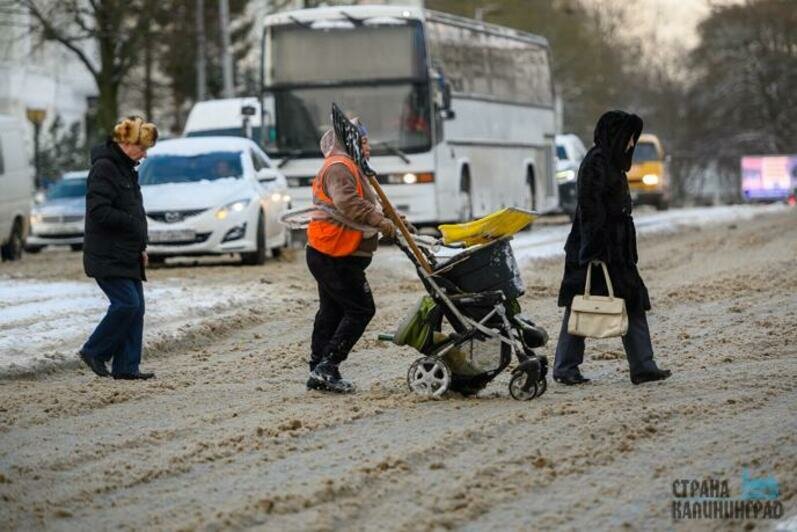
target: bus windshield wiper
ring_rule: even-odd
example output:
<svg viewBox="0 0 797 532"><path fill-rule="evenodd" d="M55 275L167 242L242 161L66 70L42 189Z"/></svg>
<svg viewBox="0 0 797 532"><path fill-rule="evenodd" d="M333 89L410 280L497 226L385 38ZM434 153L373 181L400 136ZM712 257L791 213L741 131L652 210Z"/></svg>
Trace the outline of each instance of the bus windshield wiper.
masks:
<svg viewBox="0 0 797 532"><path fill-rule="evenodd" d="M350 22L351 22L356 26L362 26L364 22L365 19L357 18L342 10L341 9L340 14Z"/></svg>
<svg viewBox="0 0 797 532"><path fill-rule="evenodd" d="M404 162L409 165L411 162L406 153L401 150L397 147L390 143L385 141L378 142L372 143L372 146L377 147L384 147L387 151L396 155Z"/></svg>
<svg viewBox="0 0 797 532"><path fill-rule="evenodd" d="M295 24L307 29L312 29L312 24L308 22L300 20L294 16L290 15L292 16L288 16L288 19L292 21Z"/></svg>
<svg viewBox="0 0 797 532"><path fill-rule="evenodd" d="M300 156L303 152L300 150L293 150L286 155L278 164L277 167L281 169L291 161L295 159Z"/></svg>

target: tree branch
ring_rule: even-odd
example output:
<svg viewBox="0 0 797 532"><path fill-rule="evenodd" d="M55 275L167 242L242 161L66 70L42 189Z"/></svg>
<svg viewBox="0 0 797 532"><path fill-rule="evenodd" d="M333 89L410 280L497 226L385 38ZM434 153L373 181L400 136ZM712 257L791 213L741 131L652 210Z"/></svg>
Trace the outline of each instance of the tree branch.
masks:
<svg viewBox="0 0 797 532"><path fill-rule="evenodd" d="M45 40L54 40L60 43L75 54L96 80L99 76L99 72L89 59L85 52L74 44L74 37L68 37L61 33L62 32L49 22L48 18L39 8L33 0L21 0L23 5L27 7L34 18L44 29L44 36Z"/></svg>

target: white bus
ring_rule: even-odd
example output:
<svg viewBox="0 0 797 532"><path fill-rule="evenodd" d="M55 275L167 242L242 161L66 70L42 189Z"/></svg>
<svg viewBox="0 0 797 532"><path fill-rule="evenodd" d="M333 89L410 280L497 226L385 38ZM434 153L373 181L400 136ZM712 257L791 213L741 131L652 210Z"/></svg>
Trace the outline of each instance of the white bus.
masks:
<svg viewBox="0 0 797 532"><path fill-rule="evenodd" d="M543 37L415 7L377 6L349 6L296 10L266 17L261 44L263 101L273 98L273 116L263 116L270 132L264 148L279 164L290 185L293 207L304 207L311 203L311 182L322 163L318 140L330 125L330 103L335 102L344 110L360 117L367 127L372 150L372 164L394 205L417 226L480 217L500 208L514 206L546 212L558 209L558 193L554 178L554 154L555 112L548 43Z"/></svg>

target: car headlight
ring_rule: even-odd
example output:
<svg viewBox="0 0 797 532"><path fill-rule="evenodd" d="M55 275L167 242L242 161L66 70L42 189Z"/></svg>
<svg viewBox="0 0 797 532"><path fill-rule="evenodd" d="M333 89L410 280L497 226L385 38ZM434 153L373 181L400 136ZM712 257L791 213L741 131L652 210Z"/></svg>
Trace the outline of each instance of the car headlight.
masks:
<svg viewBox="0 0 797 532"><path fill-rule="evenodd" d="M559 171L556 174L556 178L559 183L564 183L572 181L576 179L577 175L575 171L571 169L567 170Z"/></svg>
<svg viewBox="0 0 797 532"><path fill-rule="evenodd" d="M659 176L655 174L645 174L642 179L643 184L648 185L655 185L659 183Z"/></svg>
<svg viewBox="0 0 797 532"><path fill-rule="evenodd" d="M247 207L251 200L249 199L241 199L229 203L221 207L216 211L215 216L218 220L223 220L227 218L232 214L241 212Z"/></svg>
<svg viewBox="0 0 797 532"><path fill-rule="evenodd" d="M41 214L36 212L32 212L30 216L30 220L31 224L38 224L42 222L42 216Z"/></svg>

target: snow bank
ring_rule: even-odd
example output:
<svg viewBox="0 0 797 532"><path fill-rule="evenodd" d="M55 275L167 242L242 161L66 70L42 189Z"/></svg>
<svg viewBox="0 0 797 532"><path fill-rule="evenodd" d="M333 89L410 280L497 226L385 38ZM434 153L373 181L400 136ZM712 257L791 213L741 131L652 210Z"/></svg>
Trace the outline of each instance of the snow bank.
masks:
<svg viewBox="0 0 797 532"><path fill-rule="evenodd" d="M0 377L34 372L77 361L77 352L105 313L109 302L94 281L62 282L12 280L0 278ZM146 314L145 319L145 343L159 342L178 336L203 323L216 321L239 310L245 310L262 299L272 287L260 285L255 288L251 285L208 286L196 281L172 279L145 287Z"/></svg>
<svg viewBox="0 0 797 532"><path fill-rule="evenodd" d="M660 212L641 212L633 214L638 235L671 233L694 227L699 227L712 224L747 221L764 214L775 212L788 208L781 204L763 206L749 205L742 205L681 209L676 209ZM515 236L513 243L516 259L520 262L555 257L564 255L564 245L570 230L570 224L563 226L543 226Z"/></svg>

